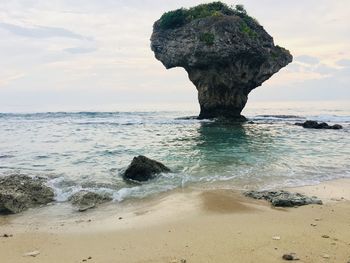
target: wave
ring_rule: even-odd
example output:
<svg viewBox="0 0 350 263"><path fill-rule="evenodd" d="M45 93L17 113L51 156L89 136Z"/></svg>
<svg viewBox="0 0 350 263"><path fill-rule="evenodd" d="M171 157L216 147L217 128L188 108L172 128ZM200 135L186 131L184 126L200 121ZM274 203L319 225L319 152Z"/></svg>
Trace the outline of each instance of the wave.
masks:
<svg viewBox="0 0 350 263"><path fill-rule="evenodd" d="M293 121L301 121L312 120L320 122L341 123L350 123L350 116L327 115L307 115L303 116L291 115L257 115L249 118L250 120L257 121L271 121L275 122L284 121L290 122Z"/></svg>
<svg viewBox="0 0 350 263"><path fill-rule="evenodd" d="M5 155L0 155L0 159L7 159L15 157L14 155L10 155L4 154Z"/></svg>

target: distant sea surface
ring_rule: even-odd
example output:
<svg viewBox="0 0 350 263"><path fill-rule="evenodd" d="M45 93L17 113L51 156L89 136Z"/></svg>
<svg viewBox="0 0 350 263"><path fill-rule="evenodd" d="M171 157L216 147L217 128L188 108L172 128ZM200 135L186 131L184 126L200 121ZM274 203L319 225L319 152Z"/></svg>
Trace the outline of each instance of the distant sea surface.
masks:
<svg viewBox="0 0 350 263"><path fill-rule="evenodd" d="M109 192L117 202L130 198L141 198L188 185L211 187L215 188L218 184L235 189L266 189L313 184L323 181L350 176L350 102L337 102L249 103L243 114L256 124L226 124L205 120L187 119L183 117L199 115L197 111L180 109L171 110L161 109L149 111L120 111L116 109L110 112L58 112L36 113L0 113L0 176L17 173L48 176L48 184L56 189L56 201L65 201L72 194L82 189L98 192ZM144 155L162 162L174 171L141 185L131 185L123 182L121 175L133 158L138 155ZM343 125L344 130L319 130L305 129L293 123L314 120Z"/></svg>

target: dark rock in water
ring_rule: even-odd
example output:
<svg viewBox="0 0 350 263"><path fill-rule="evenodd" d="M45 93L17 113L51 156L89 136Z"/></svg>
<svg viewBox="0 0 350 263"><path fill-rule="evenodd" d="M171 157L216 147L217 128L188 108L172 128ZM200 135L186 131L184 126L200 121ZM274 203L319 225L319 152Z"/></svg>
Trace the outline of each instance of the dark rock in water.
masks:
<svg viewBox="0 0 350 263"><path fill-rule="evenodd" d="M54 199L54 193L52 189L44 185L45 179L41 178L32 178L28 176L24 175L9 175L11 176L1 177L0 180L0 214L12 214L21 212L29 208L46 204L51 203Z"/></svg>
<svg viewBox="0 0 350 263"><path fill-rule="evenodd" d="M343 129L343 127L341 125L337 124L336 124L332 126L331 125L332 129L338 130L339 129Z"/></svg>
<svg viewBox="0 0 350 263"><path fill-rule="evenodd" d="M309 197L299 193L293 193L281 190L282 191L249 191L244 193L245 196L250 197L256 199L263 199L269 201L273 206L278 207L290 207L307 205L312 204L322 204L322 201L316 197Z"/></svg>
<svg viewBox="0 0 350 263"><path fill-rule="evenodd" d="M147 181L156 177L156 175L165 172L170 172L170 169L161 163L157 161L148 158L144 156L137 156L139 157L134 157L130 165L129 166L126 170L123 176L125 180L139 181L137 182Z"/></svg>
<svg viewBox="0 0 350 263"><path fill-rule="evenodd" d="M157 59L161 61L166 68L182 67L187 71L189 78L197 88L200 107L200 113L199 118L206 119L221 117L232 119L240 119L242 110L246 104L250 92L292 61L292 56L289 51L274 44L274 40L256 20L248 15L245 10L232 8L220 2L200 5L189 9L180 9L165 13L159 20L154 23L151 39L151 47Z"/></svg>
<svg viewBox="0 0 350 263"><path fill-rule="evenodd" d="M85 191L81 191L76 193L69 198L69 200L72 204L78 208L78 211L82 212L95 207L99 204L101 204L112 200L112 199L109 195L103 194L98 194L93 192Z"/></svg>
<svg viewBox="0 0 350 263"><path fill-rule="evenodd" d="M327 124L328 123L323 122L319 123L316 121L309 120L302 123L295 123L295 125L305 127L303 128L316 129L341 129L344 127L340 126L342 125L336 124L332 126Z"/></svg>

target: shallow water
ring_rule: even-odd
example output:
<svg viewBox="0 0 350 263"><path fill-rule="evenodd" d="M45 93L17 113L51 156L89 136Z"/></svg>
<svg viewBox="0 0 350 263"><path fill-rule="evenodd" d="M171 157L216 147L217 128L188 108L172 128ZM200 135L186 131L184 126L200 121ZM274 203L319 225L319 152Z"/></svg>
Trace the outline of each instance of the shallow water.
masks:
<svg viewBox="0 0 350 263"><path fill-rule="evenodd" d="M350 177L350 114L349 103L318 103L310 104L303 102L299 103L251 104L243 113L256 124L232 124L181 118L196 115L196 111L105 112L18 113L0 113L0 174L23 173L33 175L47 175L50 179L48 184L56 189L56 201L65 201L71 194L84 188L94 191L111 193L117 201L132 197L142 197L191 184L198 186L214 186L218 183L234 189L268 188L305 185L342 177ZM120 176L134 156L141 154L159 160L171 168L174 173L166 174L153 181L138 186L125 184ZM298 121L303 121L307 119L326 121L331 124L338 123L344 126L344 130L308 130L293 124Z"/></svg>

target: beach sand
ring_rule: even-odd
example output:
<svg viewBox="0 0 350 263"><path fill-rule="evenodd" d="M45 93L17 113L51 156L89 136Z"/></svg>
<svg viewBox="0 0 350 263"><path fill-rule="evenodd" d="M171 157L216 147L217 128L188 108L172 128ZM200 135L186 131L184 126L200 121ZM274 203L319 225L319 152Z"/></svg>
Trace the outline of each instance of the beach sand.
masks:
<svg viewBox="0 0 350 263"><path fill-rule="evenodd" d="M325 201L324 205L312 205L296 208L280 209L272 208L267 202L248 199L231 190L209 190L185 189L137 202L127 202L120 207L116 204L108 205L83 213L75 213L63 216L64 209L71 209L63 207L61 213L56 215L52 207L31 210L20 215L0 217L0 236L4 234L13 235L12 237L0 237L0 262L5 263L35 262L42 263L97 262L101 263L130 262L185 262L189 263L194 262L283 262L282 254L293 252L300 258L299 262L342 262L347 263L350 259L350 180L343 179L324 183L316 186L304 187L293 190L320 197ZM34 251L41 252L34 257L23 254Z"/></svg>

